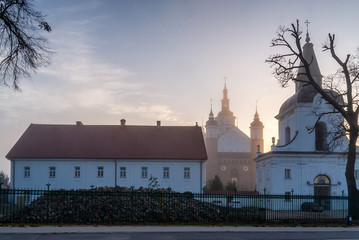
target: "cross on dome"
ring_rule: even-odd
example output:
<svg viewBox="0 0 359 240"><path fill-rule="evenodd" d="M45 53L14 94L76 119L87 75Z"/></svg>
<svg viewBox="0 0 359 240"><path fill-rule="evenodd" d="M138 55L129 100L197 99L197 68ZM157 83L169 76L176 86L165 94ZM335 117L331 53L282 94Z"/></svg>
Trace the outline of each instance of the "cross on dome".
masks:
<svg viewBox="0 0 359 240"><path fill-rule="evenodd" d="M303 23L305 23L307 27L306 39L306 43L309 43L310 41L310 39L308 31L310 22L307 20Z"/></svg>

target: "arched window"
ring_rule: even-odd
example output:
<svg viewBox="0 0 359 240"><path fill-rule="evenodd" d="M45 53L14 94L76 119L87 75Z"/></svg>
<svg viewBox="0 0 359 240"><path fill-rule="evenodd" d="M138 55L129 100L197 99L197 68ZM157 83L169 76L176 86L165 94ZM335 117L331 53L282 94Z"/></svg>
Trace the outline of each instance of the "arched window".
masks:
<svg viewBox="0 0 359 240"><path fill-rule="evenodd" d="M319 122L315 128L315 142L316 150L322 151L326 151L328 150L327 137L327 127L325 123L323 122Z"/></svg>
<svg viewBox="0 0 359 240"><path fill-rule="evenodd" d="M290 141L290 128L288 127L286 127L285 132L285 144L288 144Z"/></svg>
<svg viewBox="0 0 359 240"><path fill-rule="evenodd" d="M319 176L315 177L314 181L314 185L330 185L331 183L331 182L328 176L324 175L320 174L322 175L317 175Z"/></svg>

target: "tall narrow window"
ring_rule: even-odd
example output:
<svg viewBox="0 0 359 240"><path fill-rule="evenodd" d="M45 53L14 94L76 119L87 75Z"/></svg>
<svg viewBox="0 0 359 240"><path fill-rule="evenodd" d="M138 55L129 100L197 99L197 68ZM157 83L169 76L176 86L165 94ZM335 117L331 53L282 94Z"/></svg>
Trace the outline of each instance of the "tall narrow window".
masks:
<svg viewBox="0 0 359 240"><path fill-rule="evenodd" d="M30 167L29 166L25 166L24 169L24 178L30 178Z"/></svg>
<svg viewBox="0 0 359 240"><path fill-rule="evenodd" d="M291 169L283 169L285 170L284 173L284 178L287 179L291 179Z"/></svg>
<svg viewBox="0 0 359 240"><path fill-rule="evenodd" d="M98 172L97 177L103 177L104 175L104 167L102 166L98 166Z"/></svg>
<svg viewBox="0 0 359 240"><path fill-rule="evenodd" d="M141 167L141 178L148 178L148 167Z"/></svg>
<svg viewBox="0 0 359 240"><path fill-rule="evenodd" d="M126 178L126 167L120 167L120 178Z"/></svg>
<svg viewBox="0 0 359 240"><path fill-rule="evenodd" d="M290 141L290 128L288 127L286 127L285 132L285 144L288 144Z"/></svg>
<svg viewBox="0 0 359 240"><path fill-rule="evenodd" d="M169 171L169 167L163 167L163 178L165 179L169 179L170 175Z"/></svg>
<svg viewBox="0 0 359 240"><path fill-rule="evenodd" d="M50 167L49 168L49 177L51 178L55 178L56 174L56 167L52 166Z"/></svg>
<svg viewBox="0 0 359 240"><path fill-rule="evenodd" d="M74 169L74 176L75 178L79 178L80 176L80 166L75 166Z"/></svg>
<svg viewBox="0 0 359 240"><path fill-rule="evenodd" d="M359 179L359 170L356 170L355 169L354 174L355 179Z"/></svg>
<svg viewBox="0 0 359 240"><path fill-rule="evenodd" d="M189 179L190 177L190 168L189 167L185 167L184 170L184 179Z"/></svg>
<svg viewBox="0 0 359 240"><path fill-rule="evenodd" d="M315 138L316 150L322 151L326 151L328 150L327 137L327 128L325 123L323 122L318 122L315 128Z"/></svg>

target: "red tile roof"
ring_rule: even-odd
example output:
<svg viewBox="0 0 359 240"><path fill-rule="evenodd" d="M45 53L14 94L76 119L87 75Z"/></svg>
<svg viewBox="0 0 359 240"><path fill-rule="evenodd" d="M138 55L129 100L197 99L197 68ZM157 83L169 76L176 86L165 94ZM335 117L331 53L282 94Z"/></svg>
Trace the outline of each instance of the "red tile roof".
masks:
<svg viewBox="0 0 359 240"><path fill-rule="evenodd" d="M8 159L19 158L71 158L94 159L201 159L207 159L206 151L201 128L197 126L164 126L102 125L55 125L31 124L6 156Z"/></svg>

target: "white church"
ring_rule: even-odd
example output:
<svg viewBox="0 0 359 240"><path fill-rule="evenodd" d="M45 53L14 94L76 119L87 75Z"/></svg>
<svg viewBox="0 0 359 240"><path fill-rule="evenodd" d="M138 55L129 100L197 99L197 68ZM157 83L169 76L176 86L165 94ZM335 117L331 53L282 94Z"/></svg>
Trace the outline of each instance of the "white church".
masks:
<svg viewBox="0 0 359 240"><path fill-rule="evenodd" d="M343 118L337 114L329 114L324 116L317 122L319 113L330 112L332 108L312 87L301 82L296 82L295 90L295 94L285 101L282 105L276 118L278 120L279 138L276 144L274 137L272 147L270 152L264 154L258 153L254 161L256 164L256 174L257 189L260 193L275 194L295 194L329 196L336 196L347 195L347 189L345 176L346 160L345 152L348 145L348 140L342 136L342 141L335 145L332 144L331 139L332 133L336 131L338 123L343 123ZM303 52L304 56L308 62L312 62L310 66L310 70L320 86L322 86L322 77L308 33L307 34L306 42L303 48ZM302 81L306 81L303 75L298 74ZM356 170L356 177L358 177L358 170ZM299 71L305 71L302 67ZM317 123L316 128L313 128Z"/></svg>

